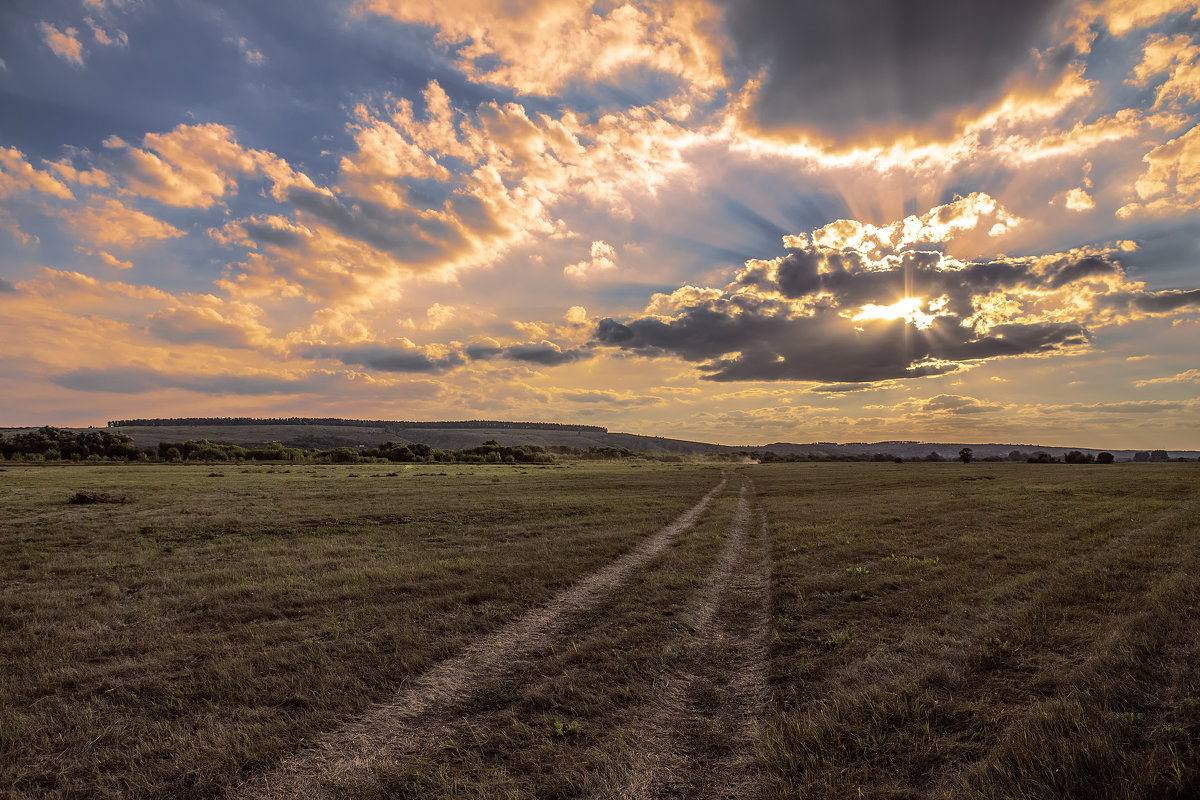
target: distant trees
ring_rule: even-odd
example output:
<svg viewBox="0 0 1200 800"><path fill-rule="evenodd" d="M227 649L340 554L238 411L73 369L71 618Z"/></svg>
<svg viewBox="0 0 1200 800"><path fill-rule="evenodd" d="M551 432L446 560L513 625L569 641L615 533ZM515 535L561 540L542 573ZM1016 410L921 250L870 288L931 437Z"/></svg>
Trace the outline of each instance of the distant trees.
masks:
<svg viewBox="0 0 1200 800"><path fill-rule="evenodd" d="M1108 452L1102 452L1096 455L1095 460L1097 464L1111 464L1115 461L1113 454Z"/></svg>
<svg viewBox="0 0 1200 800"><path fill-rule="evenodd" d="M965 464L969 464L973 459L973 450L969 447L963 447L958 454L958 459Z"/></svg>
<svg viewBox="0 0 1200 800"><path fill-rule="evenodd" d="M80 432L45 426L34 431L18 433L8 437L0 436L0 453L6 459L20 458L27 460L65 460L114 459L125 460L137 458L139 453L131 438L125 434L104 429L91 429Z"/></svg>
<svg viewBox="0 0 1200 800"><path fill-rule="evenodd" d="M1064 462L1070 464L1081 464L1094 463L1095 459L1092 454L1086 454L1078 450L1074 450L1065 454L1063 457Z"/></svg>
<svg viewBox="0 0 1200 800"><path fill-rule="evenodd" d="M1155 450L1150 452L1149 460L1152 462L1166 462L1170 460L1170 457L1168 452L1164 450Z"/></svg>
<svg viewBox="0 0 1200 800"><path fill-rule="evenodd" d="M128 426L146 427L183 426L311 425L351 427L373 427L389 429L408 429L415 428L438 429L455 428L478 429L482 428L511 429L532 429L607 433L607 427L547 422L519 422L492 420L441 421L413 421L361 420L337 418L313 418L297 417L275 418L233 417L184 417L180 418L143 418L108 421L107 426L113 428Z"/></svg>

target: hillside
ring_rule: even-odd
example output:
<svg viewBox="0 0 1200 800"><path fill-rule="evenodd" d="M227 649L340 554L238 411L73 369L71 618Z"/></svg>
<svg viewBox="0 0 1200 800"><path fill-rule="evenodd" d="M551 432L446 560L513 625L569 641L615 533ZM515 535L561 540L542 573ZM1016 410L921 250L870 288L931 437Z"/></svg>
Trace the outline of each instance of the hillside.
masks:
<svg viewBox="0 0 1200 800"><path fill-rule="evenodd" d="M837 458L879 453L910 459L924 457L935 451L941 458L954 459L963 447L971 447L975 458L1006 457L1014 450L1029 455L1040 451L1058 457L1073 449L1086 453L1110 452L1119 460L1131 460L1136 450L1035 444L896 441L839 443L829 442L802 443L780 442L758 445L728 445L608 431L599 426L491 421L472 421L460 423L329 420L316 424L263 420L252 424L215 418L189 424L168 424L174 420L135 420L151 424L122 424L111 427L131 437L139 448L155 447L162 441L203 440L245 446L260 445L276 442L300 448L374 447L388 441L403 443L423 443L435 448L458 450L477 446L490 439L507 446L530 444L545 446L563 445L581 448L620 448L647 453L702 454L744 451ZM1200 458L1200 451L1166 449L1171 458ZM16 433L30 428L9 428L0 431ZM1157 443L1148 443L1142 450L1158 449Z"/></svg>

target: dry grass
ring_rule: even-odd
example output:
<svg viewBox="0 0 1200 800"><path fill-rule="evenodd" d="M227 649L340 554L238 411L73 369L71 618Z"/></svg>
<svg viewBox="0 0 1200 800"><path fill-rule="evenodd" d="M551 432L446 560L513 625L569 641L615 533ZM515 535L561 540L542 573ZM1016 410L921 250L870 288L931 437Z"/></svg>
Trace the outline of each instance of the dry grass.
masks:
<svg viewBox="0 0 1200 800"><path fill-rule="evenodd" d="M524 469L439 466L374 472L370 466L210 469L164 465L145 467L8 467L0 492L0 657L13 668L0 674L0 797L221 797L416 680L432 667L605 565L693 504L721 479L718 468L599 465ZM796 464L747 467L769 526L771 607L768 664L771 700L757 727L767 796L817 798L1180 798L1200 795L1200 470L1193 465L1093 466L1002 464ZM699 521L613 594L568 617L558 639L481 682L414 755L331 787L333 796L358 798L613 797L627 784L659 714L664 687L704 662L705 687L721 688L723 661L695 645L710 618L737 625L737 607L710 608L737 506L740 478L736 472ZM726 776L690 775L675 783L682 796L702 796ZM76 490L129 497L127 504L69 505ZM706 742L683 730L679 739L701 754Z"/></svg>
<svg viewBox="0 0 1200 800"><path fill-rule="evenodd" d="M672 469L408 469L393 477L334 467L255 468L209 479L207 467L10 467L5 475L0 520L0 659L10 667L0 674L0 791L35 797L210 797L279 759L373 702L386 698L436 662L609 561L698 499L720 474ZM67 505L68 496L80 489L130 496L127 505Z"/></svg>
<svg viewBox="0 0 1200 800"><path fill-rule="evenodd" d="M834 466L755 473L773 525L775 629L772 660L776 705L763 730L776 797L905 797L1138 798L1194 796L1200 789L1200 713L1186 700L1200 689L1200 615L1196 614L1200 591L1200 472L1193 466L1150 471L1130 468L947 464Z"/></svg>

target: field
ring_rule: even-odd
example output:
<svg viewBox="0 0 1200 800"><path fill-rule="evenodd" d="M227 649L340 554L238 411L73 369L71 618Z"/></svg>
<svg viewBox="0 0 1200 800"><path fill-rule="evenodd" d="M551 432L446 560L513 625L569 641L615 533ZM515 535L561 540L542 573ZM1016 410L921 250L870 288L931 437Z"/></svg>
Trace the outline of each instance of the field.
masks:
<svg viewBox="0 0 1200 800"><path fill-rule="evenodd" d="M0 467L0 691L0 796L16 798L206 798L211 797L486 798L1185 798L1200 794L1200 466L1184 464L1091 466L1006 464L571 464L553 467L168 465L38 466L9 463ZM109 502L69 503L78 491Z"/></svg>

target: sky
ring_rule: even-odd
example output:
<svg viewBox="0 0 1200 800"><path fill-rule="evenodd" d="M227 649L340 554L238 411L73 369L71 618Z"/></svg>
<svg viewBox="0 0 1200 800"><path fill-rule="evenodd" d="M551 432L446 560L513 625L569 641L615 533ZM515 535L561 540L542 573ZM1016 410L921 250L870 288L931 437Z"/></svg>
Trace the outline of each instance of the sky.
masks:
<svg viewBox="0 0 1200 800"><path fill-rule="evenodd" d="M904 440L1027 443L1119 448L1200 449L1200 9L1196 0L904 0L617 0L9 0L0 6L0 425L102 425L107 419L179 416L306 416L409 420L496 419L587 423L621 431L732 444Z"/></svg>

